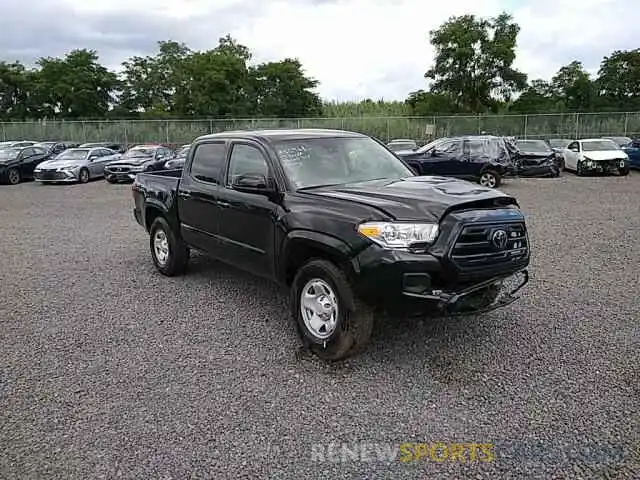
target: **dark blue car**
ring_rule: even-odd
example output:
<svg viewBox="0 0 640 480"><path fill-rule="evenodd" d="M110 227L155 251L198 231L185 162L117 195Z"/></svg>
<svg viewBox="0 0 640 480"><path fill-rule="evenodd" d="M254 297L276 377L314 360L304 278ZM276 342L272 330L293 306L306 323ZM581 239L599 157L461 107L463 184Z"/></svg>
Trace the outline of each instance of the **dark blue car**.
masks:
<svg viewBox="0 0 640 480"><path fill-rule="evenodd" d="M640 169L640 138L632 139L628 137L603 137L615 142L629 157L629 167L634 168Z"/></svg>
<svg viewBox="0 0 640 480"><path fill-rule="evenodd" d="M400 157L419 175L449 176L473 181L490 188L498 187L501 183L504 176L514 173L514 166L509 152L509 148L503 137L487 136L467 136L444 138L438 139L416 150L409 150L394 152Z"/></svg>

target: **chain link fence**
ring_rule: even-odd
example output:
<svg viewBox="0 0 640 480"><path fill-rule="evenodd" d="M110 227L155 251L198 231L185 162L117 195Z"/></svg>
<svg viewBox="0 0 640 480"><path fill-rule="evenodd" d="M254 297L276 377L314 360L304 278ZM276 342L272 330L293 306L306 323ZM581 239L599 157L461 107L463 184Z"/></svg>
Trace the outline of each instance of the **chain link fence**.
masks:
<svg viewBox="0 0 640 480"><path fill-rule="evenodd" d="M617 113L582 113L560 114L401 117L356 117L334 118L266 119L154 120L128 120L66 121L0 122L2 140L56 140L81 142L106 141L128 144L153 142L173 144L189 143L198 136L210 133L232 130L298 128L324 128L356 131L388 141L394 138L410 138L422 143L432 138L456 135L488 133L526 138L581 138L605 136L629 136L640 135L640 112Z"/></svg>

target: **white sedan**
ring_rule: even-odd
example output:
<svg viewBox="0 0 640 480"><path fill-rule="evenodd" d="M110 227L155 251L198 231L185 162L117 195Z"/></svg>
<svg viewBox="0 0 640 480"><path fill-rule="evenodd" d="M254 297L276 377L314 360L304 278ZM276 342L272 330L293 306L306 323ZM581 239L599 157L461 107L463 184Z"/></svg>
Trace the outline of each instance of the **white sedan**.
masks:
<svg viewBox="0 0 640 480"><path fill-rule="evenodd" d="M611 140L605 139L584 139L571 142L564 151L565 164L565 168L574 171L581 176L591 172L606 173L611 173L616 172L623 176L629 174L629 159L627 155L616 143Z"/></svg>

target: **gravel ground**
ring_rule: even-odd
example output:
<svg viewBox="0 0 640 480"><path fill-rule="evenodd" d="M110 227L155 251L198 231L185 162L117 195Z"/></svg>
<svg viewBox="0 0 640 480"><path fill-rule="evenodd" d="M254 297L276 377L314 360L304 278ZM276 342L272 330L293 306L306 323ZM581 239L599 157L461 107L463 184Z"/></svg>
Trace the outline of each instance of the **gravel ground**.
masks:
<svg viewBox="0 0 640 480"><path fill-rule="evenodd" d="M132 219L130 187L95 182L85 185L43 186L32 183L0 187L0 456L0 479L185 478L616 478L640 478L639 337L640 173L625 178L578 178L569 173L558 179L510 180L503 190L516 195L527 214L533 244L532 279L521 300L506 309L475 318L423 321L391 318L378 322L370 348L358 357L333 367L302 354L286 311L286 298L272 285L197 255L188 276L168 280L155 272L150 259L146 234ZM494 461L434 461L430 456L407 463L385 456L385 448L408 442L492 443ZM331 457L329 444L348 446L349 451Z"/></svg>

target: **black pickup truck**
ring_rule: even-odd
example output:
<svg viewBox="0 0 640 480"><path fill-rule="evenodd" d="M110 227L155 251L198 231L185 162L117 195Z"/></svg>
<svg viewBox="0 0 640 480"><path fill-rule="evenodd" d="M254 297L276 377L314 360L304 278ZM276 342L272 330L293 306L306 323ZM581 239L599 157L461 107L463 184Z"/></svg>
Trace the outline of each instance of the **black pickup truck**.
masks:
<svg viewBox="0 0 640 480"><path fill-rule="evenodd" d="M340 130L288 130L227 132L199 137L192 143L183 169L138 174L132 187L135 203L134 216L150 235L151 256L157 269L167 277L185 272L191 248L223 261L275 281L289 289L291 313L304 344L321 357L332 361L347 357L367 344L372 330L374 310L381 306L384 310L442 315L473 314L507 305L516 300L515 293L527 283L530 249L525 220L515 199L502 192L453 178L418 176L380 142L360 134Z"/></svg>

